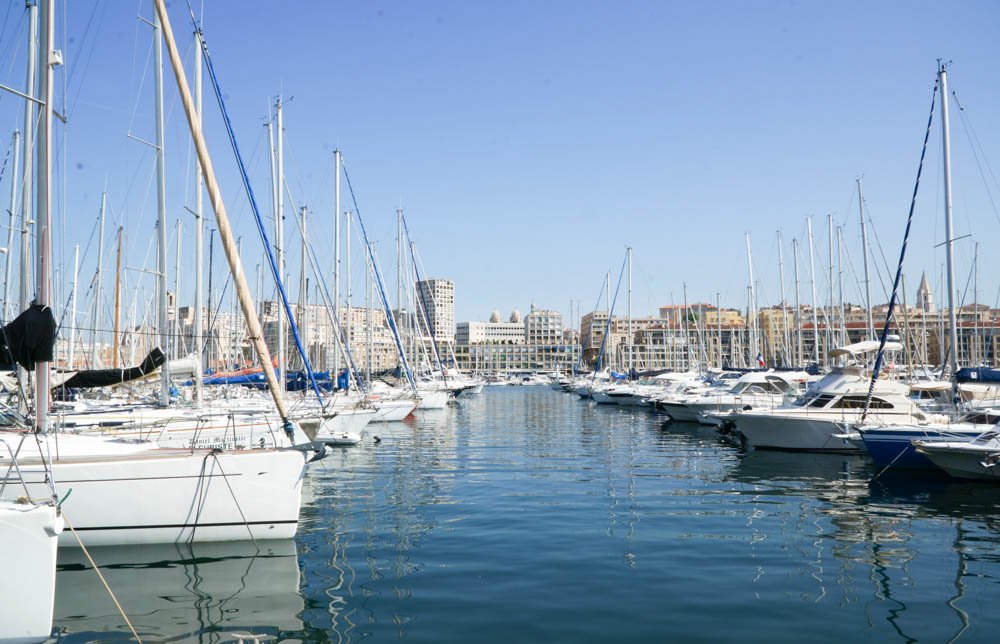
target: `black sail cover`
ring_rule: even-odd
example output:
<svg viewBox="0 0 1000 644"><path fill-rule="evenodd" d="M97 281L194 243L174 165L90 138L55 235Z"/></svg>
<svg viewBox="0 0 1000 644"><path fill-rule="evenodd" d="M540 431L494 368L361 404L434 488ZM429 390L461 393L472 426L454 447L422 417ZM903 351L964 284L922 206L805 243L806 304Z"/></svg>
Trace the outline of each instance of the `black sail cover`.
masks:
<svg viewBox="0 0 1000 644"><path fill-rule="evenodd" d="M56 323L50 307L33 303L29 308L4 327L0 336L0 363L12 366L16 363L28 370L33 370L37 362L49 362L53 360L56 335Z"/></svg>
<svg viewBox="0 0 1000 644"><path fill-rule="evenodd" d="M139 366L129 368L94 370L85 370L79 371L60 385L59 388L65 389L102 387L126 382L140 378L154 371L165 362L165 356L159 348L154 348L146 357Z"/></svg>

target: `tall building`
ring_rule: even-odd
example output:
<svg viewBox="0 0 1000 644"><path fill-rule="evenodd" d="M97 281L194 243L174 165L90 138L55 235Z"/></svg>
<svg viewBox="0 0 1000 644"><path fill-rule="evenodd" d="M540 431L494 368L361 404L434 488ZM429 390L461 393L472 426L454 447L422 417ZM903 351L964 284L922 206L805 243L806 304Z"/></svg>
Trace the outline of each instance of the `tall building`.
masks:
<svg viewBox="0 0 1000 644"><path fill-rule="evenodd" d="M558 345L563 343L563 321L561 313L553 310L546 310L536 309L533 304L530 311L524 320L525 343L531 345Z"/></svg>
<svg viewBox="0 0 1000 644"><path fill-rule="evenodd" d="M455 342L454 295L454 281L437 278L430 278L417 281L415 287L417 306L417 316L422 334L427 337L433 336L438 341Z"/></svg>

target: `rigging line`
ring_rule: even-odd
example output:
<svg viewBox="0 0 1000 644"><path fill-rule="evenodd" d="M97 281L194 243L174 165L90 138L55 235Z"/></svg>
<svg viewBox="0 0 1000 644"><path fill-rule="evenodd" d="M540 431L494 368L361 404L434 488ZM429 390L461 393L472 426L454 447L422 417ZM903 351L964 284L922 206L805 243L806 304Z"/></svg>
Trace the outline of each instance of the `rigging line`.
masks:
<svg viewBox="0 0 1000 644"><path fill-rule="evenodd" d="M417 388L403 348L398 330L385 290L379 267L368 239L367 233L360 212L349 176L346 164L341 157L341 164L362 233L365 240L368 253L375 271L376 280L387 317L397 345L397 349L399 353L409 381L415 394L417 394Z"/></svg>
<svg viewBox="0 0 1000 644"><path fill-rule="evenodd" d="M886 318L881 336L875 364L872 370L872 376L860 422L862 425L867 417L874 390L884 358L884 351L892 320L904 262L919 186L933 120L935 101L938 89L938 80L935 80L925 136L909 211L893 288L886 314Z"/></svg>
<svg viewBox="0 0 1000 644"><path fill-rule="evenodd" d="M1000 223L1000 212L998 209L981 163L976 148L969 130L969 125L966 118L964 109L958 100L956 95L955 100L958 105L960 118L971 148L973 156L982 179L988 197L995 216ZM994 183L997 178L994 177ZM953 96L956 93L952 92Z"/></svg>
<svg viewBox="0 0 1000 644"><path fill-rule="evenodd" d="M301 339L295 319L291 309L281 274L277 266L257 203L235 135L210 53L206 42L192 12L191 18L203 53L204 62L213 87L246 192L266 255L281 296L282 304L285 310L296 346L301 357L311 385L321 407L323 406L322 396ZM280 356L279 360L284 360L285 356Z"/></svg>

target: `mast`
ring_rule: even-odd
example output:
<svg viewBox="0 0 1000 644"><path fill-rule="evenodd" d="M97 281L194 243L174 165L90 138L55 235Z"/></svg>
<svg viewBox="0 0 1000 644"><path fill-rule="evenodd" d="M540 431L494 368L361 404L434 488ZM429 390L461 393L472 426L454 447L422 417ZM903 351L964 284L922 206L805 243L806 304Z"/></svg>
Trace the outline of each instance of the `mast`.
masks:
<svg viewBox="0 0 1000 644"><path fill-rule="evenodd" d="M79 256L79 244L74 247L74 262L72 290L71 316L68 369L72 371L74 367L76 332L76 320L77 304L78 282Z"/></svg>
<svg viewBox="0 0 1000 644"><path fill-rule="evenodd" d="M975 242L974 265L974 289L973 298L975 310L974 323L974 331L973 354L972 362L973 366L977 366L981 363L979 359L980 344L980 331L978 301L979 271L978 256L979 242Z"/></svg>
<svg viewBox="0 0 1000 644"><path fill-rule="evenodd" d="M793 261L795 292L795 314L793 320L796 326L797 332L796 366L802 367L803 363L803 345L801 316L799 280L798 259L798 241L794 237L792 241L793 247Z"/></svg>
<svg viewBox="0 0 1000 644"><path fill-rule="evenodd" d="M373 317L372 312L373 294L372 274L373 268L371 264L372 249L369 241L368 248L369 252L366 255L366 312L366 372L365 379L369 386L372 381L373 344L372 327Z"/></svg>
<svg viewBox="0 0 1000 644"><path fill-rule="evenodd" d="M94 312L91 324L91 332L92 354L91 368L95 369L99 366L97 334L101 321L102 280L103 270L104 242L105 212L106 204L106 191L102 193L100 213L98 263L95 287Z"/></svg>
<svg viewBox="0 0 1000 644"><path fill-rule="evenodd" d="M811 292L811 297L814 339L813 358L815 363L819 365L819 345L818 316L816 306L816 297L815 274L813 244L813 239L811 222L811 218L807 218L809 249Z"/></svg>
<svg viewBox="0 0 1000 644"><path fill-rule="evenodd" d="M783 270L782 239L780 228L777 232L778 250L779 279L780 289L781 312L782 334L782 341L783 345L782 350L783 355L782 362L782 366L787 366L787 355L789 344L787 317L787 310L785 298Z"/></svg>
<svg viewBox="0 0 1000 644"><path fill-rule="evenodd" d="M751 354L756 348L758 355L762 354L759 344L757 330L756 302L754 284L754 280L749 233L745 233L747 252L749 283L749 300L750 336L749 341ZM757 366L756 354L752 358Z"/></svg>
<svg viewBox="0 0 1000 644"><path fill-rule="evenodd" d="M721 302L721 294L717 291L717 327L719 351L719 369L723 367L724 358L723 354L722 331Z"/></svg>
<svg viewBox="0 0 1000 644"><path fill-rule="evenodd" d="M345 211L345 230L346 242L345 251L346 255L345 270L345 285L346 307L347 313L345 329L345 341L348 353L352 351L352 325L351 292L350 256L351 224L351 211Z"/></svg>
<svg viewBox="0 0 1000 644"><path fill-rule="evenodd" d="M950 165L950 137L946 64L942 63L939 70L939 78L941 90L944 189L947 280L949 313L950 366L951 372L948 377L953 378L957 370L957 357L958 349L957 326L955 303L955 274L953 245L954 241L952 214L951 176ZM957 394L957 383L953 381L953 394Z"/></svg>
<svg viewBox="0 0 1000 644"><path fill-rule="evenodd" d="M834 234L832 214L828 214L828 245L829 267L828 279L829 287L829 300L826 319L826 336L827 342L826 346L827 352L833 347L833 343L835 339L833 326L835 306L834 301L834 246Z"/></svg>
<svg viewBox="0 0 1000 644"><path fill-rule="evenodd" d="M204 279L203 258L204 253L203 244L204 225L203 204L204 179L200 158L196 158L195 225L195 302L193 322L194 350L198 372L195 378L194 399L196 407L201 407L204 400L203 379L204 369L202 364L204 352L204 325L203 310L204 302L203 283ZM203 124L202 83L202 60L201 35L199 31L196 35L198 40L195 53L195 108L198 121Z"/></svg>
<svg viewBox="0 0 1000 644"><path fill-rule="evenodd" d="M396 249L397 255L396 259L397 273L397 295L396 299L397 305L397 317L402 314L403 308L402 300L403 296L403 286L404 278L402 270L403 264L403 212L401 208L396 209L397 219L397 228ZM402 368L402 359L398 357L398 364L401 371Z"/></svg>
<svg viewBox="0 0 1000 644"><path fill-rule="evenodd" d="M338 323L340 322L339 311L339 295L340 251L341 247L340 234L340 186L341 164L341 152L338 147L334 152L335 160L335 198L334 221L334 257L333 280L333 314ZM336 387L340 372L340 352L336 346L340 340L334 339L333 362L334 386Z"/></svg>
<svg viewBox="0 0 1000 644"><path fill-rule="evenodd" d="M49 307L51 303L51 276L50 272L52 223L51 212L52 135L53 67L56 63L54 56L54 0L42 0L42 23L44 27L39 48L43 56L43 74L39 80L39 98L43 104L38 135L37 212L36 229L39 233L37 303L44 307ZM50 362L38 362L36 368L35 407L37 430L43 432L49 431Z"/></svg>
<svg viewBox="0 0 1000 644"><path fill-rule="evenodd" d="M841 226L837 226L838 283L839 297L839 309L841 328L844 344L848 344L850 341L847 333L843 284L843 232Z"/></svg>
<svg viewBox="0 0 1000 644"><path fill-rule="evenodd" d="M118 349L120 308L120 293L121 261L122 238L123 228L119 226L118 233L118 239L116 269L115 298L114 313L114 332L112 348L113 356L113 368L118 368L118 359L119 353Z"/></svg>
<svg viewBox="0 0 1000 644"><path fill-rule="evenodd" d="M216 214L220 237L223 243L252 341L274 399L277 410L285 426L285 431L291 433L291 428L283 398L278 389L274 373L270 366L270 354L264 340L258 317L254 309L246 279L233 238L225 208L200 126L200 120L196 112L170 26L163 0L154 0L157 13L163 21L164 36L182 100L199 159L204 170L211 201Z"/></svg>
<svg viewBox="0 0 1000 644"><path fill-rule="evenodd" d="M279 279L284 280L285 274L285 267L283 239L283 137L282 102L280 96L275 102L277 147L276 151L277 177L275 188L277 194L276 199L276 260L278 269ZM286 340L285 336L286 322L283 306L277 306L278 324L277 352L278 356L278 382L279 392L284 395L286 384Z"/></svg>
<svg viewBox="0 0 1000 644"><path fill-rule="evenodd" d="M871 296L871 287L869 269L869 251L866 222L864 215L864 206L861 179L857 179L859 199L859 207L861 223L862 239L864 263L864 278L865 284L867 332L867 339L875 339L875 334L874 329Z"/></svg>
<svg viewBox="0 0 1000 644"><path fill-rule="evenodd" d="M30 300L30 288L32 268L30 254L30 240L32 221L32 183L34 150L33 148L35 115L37 108L32 101L26 100L24 111L24 149L21 209L20 249L19 312L27 310ZM37 58L39 46L38 39L38 5L33 2L28 4L28 25L29 29L25 87L25 94L31 97L35 96ZM18 364L17 371L20 392L27 389L27 371ZM26 400L21 396L19 406L22 411L26 411Z"/></svg>
<svg viewBox="0 0 1000 644"><path fill-rule="evenodd" d="M169 346L167 282L167 261L166 210L165 195L166 191L165 178L163 92L162 45L160 17L156 14L154 21L155 120L156 136L156 162L158 229L158 306L159 312L158 321L159 341L164 350L168 350ZM169 384L170 380L168 362L164 362L160 369L160 389L159 406L166 406L169 402Z"/></svg>
<svg viewBox="0 0 1000 644"><path fill-rule="evenodd" d="M4 319L13 318L17 313L15 308L14 315L10 315L11 311L9 296L9 287L13 248L13 237L16 221L16 210L19 181L18 172L19 172L20 130L15 129L12 138L12 145L14 153L12 168L12 175L9 214L8 233L5 258L3 304L2 315Z"/></svg>
<svg viewBox="0 0 1000 644"><path fill-rule="evenodd" d="M684 361L685 371L690 370L689 336L687 324L688 312L688 308L686 290L686 282L682 282L683 294L683 300L684 304L682 316L684 341Z"/></svg>
<svg viewBox="0 0 1000 644"><path fill-rule="evenodd" d="M306 357L309 353L307 312L308 306L308 295L307 274L306 270L308 258L307 241L307 212L305 206L300 206L300 214L302 227L301 234L301 259L299 293L299 323L302 343L306 351ZM303 369L305 369L305 361L303 358Z"/></svg>
<svg viewBox="0 0 1000 644"><path fill-rule="evenodd" d="M630 377L633 366L633 341L632 312L631 308L632 302L632 248L628 247L627 251L628 257L628 300L627 313L628 319L627 323L628 333L628 362Z"/></svg>
<svg viewBox="0 0 1000 644"><path fill-rule="evenodd" d="M176 247L176 257L174 307L174 325L173 354L175 357L180 355L183 349L181 338L180 305L180 285L182 225L181 220L177 218L176 223L177 230Z"/></svg>

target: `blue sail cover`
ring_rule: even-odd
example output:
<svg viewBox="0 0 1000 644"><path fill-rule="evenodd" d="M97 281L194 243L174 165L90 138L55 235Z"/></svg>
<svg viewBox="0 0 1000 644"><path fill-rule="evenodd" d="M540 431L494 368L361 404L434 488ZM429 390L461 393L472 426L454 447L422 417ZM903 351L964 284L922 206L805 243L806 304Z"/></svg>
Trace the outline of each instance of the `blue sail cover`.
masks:
<svg viewBox="0 0 1000 644"><path fill-rule="evenodd" d="M959 369L956 373L956 381L960 383L1000 383L1000 369L994 369L983 367L971 367Z"/></svg>

